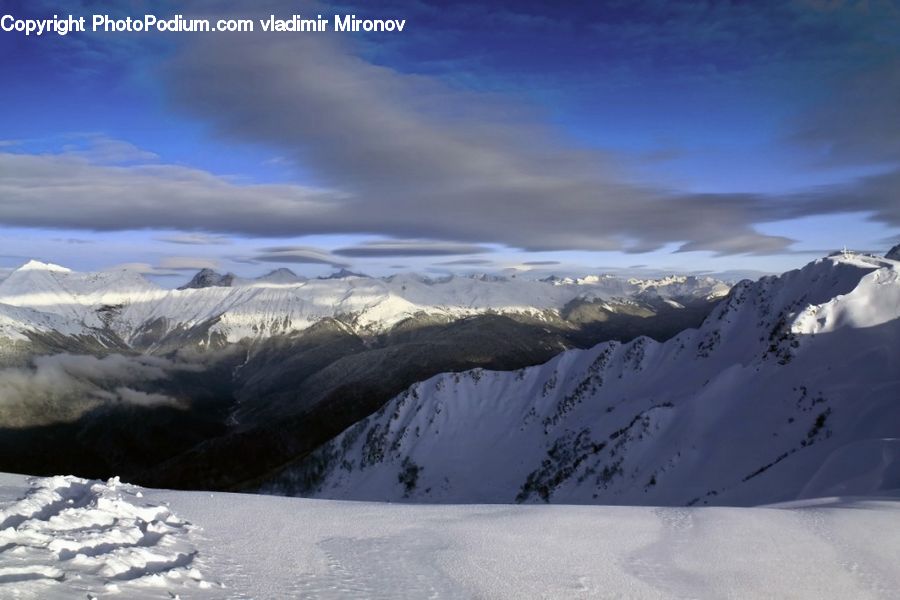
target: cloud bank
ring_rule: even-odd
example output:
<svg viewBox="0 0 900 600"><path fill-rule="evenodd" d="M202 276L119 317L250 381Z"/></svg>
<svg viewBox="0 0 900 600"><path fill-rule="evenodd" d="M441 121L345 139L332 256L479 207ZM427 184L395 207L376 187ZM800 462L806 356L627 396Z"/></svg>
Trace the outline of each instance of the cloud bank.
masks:
<svg viewBox="0 0 900 600"><path fill-rule="evenodd" d="M345 267L349 266L347 263L343 262L326 251L318 248L307 246L277 246L275 247L267 247L260 250L261 253L252 257L252 261L259 262L286 263L303 264L320 264L329 265L335 267Z"/></svg>
<svg viewBox="0 0 900 600"><path fill-rule="evenodd" d="M140 150L102 137L93 140L91 150L31 155L9 150L0 153L0 225L96 230L173 229L189 233L180 243L204 243L204 234L286 237L328 233L375 234L417 242L381 242L340 249L338 256L366 257L442 255L418 240L443 240L474 251L487 242L532 251L575 250L649 252L674 244L681 251L709 251L719 254L775 254L789 249L793 240L761 231L762 224L811 216L858 212L891 226L900 226L900 172L892 165L882 173L842 187L825 187L791 195L689 193L643 184L628 177L615 155L581 146L541 123L543 118L494 95L461 90L426 76L405 73L365 60L336 36L193 35L162 70L171 105L203 122L222 138L270 147L303 172L313 173L317 185L245 184L198 169L162 163ZM868 78L879 85L856 84L834 103L813 111L793 137L798 142L828 146L834 156L897 161L895 132L900 95L895 69L888 64ZM262 253L253 260L343 265L332 256L304 249ZM224 4L214 2L216 16L225 16Z"/></svg>
<svg viewBox="0 0 900 600"><path fill-rule="evenodd" d="M195 367L156 357L112 355L101 358L85 355L59 354L34 358L28 368L9 368L0 370L0 427L16 428L72 421L89 411L102 406L160 406L183 407L179 400L162 394L145 392L139 389L144 383L162 380L174 373Z"/></svg>
<svg viewBox="0 0 900 600"><path fill-rule="evenodd" d="M377 240L369 241L353 246L336 249L333 253L340 256L369 258L388 257L442 256L455 255L478 254L492 251L488 247L472 244L423 240L407 240Z"/></svg>

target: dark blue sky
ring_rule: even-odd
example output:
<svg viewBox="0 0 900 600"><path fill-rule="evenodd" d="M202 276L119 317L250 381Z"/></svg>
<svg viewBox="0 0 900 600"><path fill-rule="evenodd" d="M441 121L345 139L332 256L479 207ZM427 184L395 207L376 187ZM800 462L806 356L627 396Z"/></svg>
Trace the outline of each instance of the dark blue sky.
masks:
<svg viewBox="0 0 900 600"><path fill-rule="evenodd" d="M658 0L594 2L403 2L314 4L299 2L125 2L0 2L0 13L26 18L73 15L249 17L353 13L362 18L406 18L404 33L340 34L78 34L31 37L0 31L0 232L0 266L14 266L26 254L87 269L133 262L157 274L207 264L251 273L290 262L312 273L339 263L382 272L394 267L447 270L443 262L473 262L482 270L541 260L560 261L559 269L578 270L636 266L688 270L782 270L840 245L880 251L896 241L900 226L900 4L890 1L703 2Z"/></svg>

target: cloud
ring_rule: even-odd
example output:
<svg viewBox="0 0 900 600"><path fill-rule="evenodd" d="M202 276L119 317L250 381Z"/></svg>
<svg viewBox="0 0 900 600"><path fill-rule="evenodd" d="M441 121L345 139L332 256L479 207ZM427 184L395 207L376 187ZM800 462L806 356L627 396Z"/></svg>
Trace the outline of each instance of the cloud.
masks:
<svg viewBox="0 0 900 600"><path fill-rule="evenodd" d="M255 234L264 236L293 234L304 230L312 232L319 228L303 224L306 218L334 211L335 195L294 185L239 185L201 170L172 165L121 166L96 164L85 158L62 154L37 155L0 153L0 171L6 175L0 180L0 223L30 227L51 227L103 231L155 228Z"/></svg>
<svg viewBox="0 0 900 600"><path fill-rule="evenodd" d="M227 256L226 259L232 262L242 264L246 264L255 265L260 263L256 260L254 258L241 256Z"/></svg>
<svg viewBox="0 0 900 600"><path fill-rule="evenodd" d="M159 277L168 277L181 276L181 274L171 270L166 270L148 263L138 262L130 262L128 263L122 263L108 268L107 271L122 270L132 271L144 275Z"/></svg>
<svg viewBox="0 0 900 600"><path fill-rule="evenodd" d="M869 219L896 228L900 228L900 122L900 60L894 51L892 59L882 61L867 69L859 69L836 82L832 94L811 104L805 113L790 129L788 140L810 147L823 167L866 167L877 172L852 183L836 186L805 195L806 205L815 203L821 214L835 214L855 212L867 213ZM893 23L900 27L900 10L894 13Z"/></svg>
<svg viewBox="0 0 900 600"><path fill-rule="evenodd" d="M495 261L484 259L460 259L437 263L435 265L444 266L486 266L495 264Z"/></svg>
<svg viewBox="0 0 900 600"><path fill-rule="evenodd" d="M92 244L96 242L93 240L89 240L77 238L54 238L50 241L56 242L77 245Z"/></svg>
<svg viewBox="0 0 900 600"><path fill-rule="evenodd" d="M526 261L521 263L522 265L527 266L547 266L560 265L561 263L560 261L548 260L540 260L536 261Z"/></svg>
<svg viewBox="0 0 900 600"><path fill-rule="evenodd" d="M306 246L278 246L263 248L260 250L261 254L252 257L252 261L263 262L308 264L323 264L338 267L348 267L349 265L341 261L330 254L320 249Z"/></svg>
<svg viewBox="0 0 900 600"><path fill-rule="evenodd" d="M178 406L178 403L172 398L162 394L144 392L126 387L118 387L115 391L121 401L131 405L148 407L168 405L171 406Z"/></svg>
<svg viewBox="0 0 900 600"><path fill-rule="evenodd" d="M716 254L722 256L732 254L762 254L784 252L791 243L789 238L778 236L770 236L763 241L753 234L738 234L724 240L720 240L714 250ZM711 250L701 242L692 241L681 245L676 252L688 252L698 250Z"/></svg>
<svg viewBox="0 0 900 600"><path fill-rule="evenodd" d="M477 254L491 252L490 248L483 246L472 244L423 240L372 240L354 246L341 248L334 251L335 255L350 257L402 257L425 256L438 256L468 254Z"/></svg>
<svg viewBox="0 0 900 600"><path fill-rule="evenodd" d="M900 58L880 64L872 68L856 72L834 86L836 90L826 100L813 104L793 128L790 137L792 141L808 145L817 152L825 164L868 164L900 161Z"/></svg>
<svg viewBox="0 0 900 600"><path fill-rule="evenodd" d="M897 244L900 243L900 234L896 235L890 236L877 240L878 244L883 246L888 249Z"/></svg>
<svg viewBox="0 0 900 600"><path fill-rule="evenodd" d="M34 358L28 367L0 369L0 425L7 427L23 427L70 421L102 405L114 404L183 407L183 402L163 394L143 392L135 387L148 382L161 380L179 371L194 370L198 367L157 357L112 355L101 358L85 355L60 354Z"/></svg>
<svg viewBox="0 0 900 600"><path fill-rule="evenodd" d="M431 78L406 74L355 57L334 36L254 37L208 36L171 64L168 81L173 100L191 114L210 123L220 134L231 139L268 144L299 165L311 168L325 184L348 194L342 230L379 232L400 237L423 237L481 243L489 241L529 250L567 249L653 251L671 243L683 244L683 250L711 250L718 253L777 253L789 247L793 240L760 232L755 225L783 219L784 214L818 214L817 204L792 197L691 194L636 184L623 178L615 156L580 147L541 124L540 117L491 96L452 89ZM854 210L865 210L874 203L864 202ZM215 71L214 79L202 75Z"/></svg>
<svg viewBox="0 0 900 600"><path fill-rule="evenodd" d="M231 243L231 240L222 235L214 235L199 233L177 233L170 235L156 238L157 241L174 244L185 245L226 245Z"/></svg>
<svg viewBox="0 0 900 600"><path fill-rule="evenodd" d="M130 262L128 263L121 263L113 266L107 269L111 271L118 270L124 270L131 271L142 274L155 274L158 268L148 263L138 262Z"/></svg>
<svg viewBox="0 0 900 600"><path fill-rule="evenodd" d="M68 136L76 139L63 147L64 153L71 156L85 158L94 163L103 164L150 163L158 161L159 156L155 153L144 150L129 142L113 138L100 134L86 134L80 135Z"/></svg>
<svg viewBox="0 0 900 600"><path fill-rule="evenodd" d="M193 271L203 269L214 269L218 268L218 261L214 259L204 258L180 257L164 257L159 264L159 268L165 270Z"/></svg>
<svg viewBox="0 0 900 600"><path fill-rule="evenodd" d="M543 123L544 117L490 94L465 91L424 75L403 73L356 56L342 37L325 34L294 36L212 34L187 37L163 71L170 103L207 124L224 139L263 145L314 177L317 185L245 184L201 170L170 164L122 164L125 150L46 154L0 153L0 223L15 226L109 231L152 228L267 237L357 233L409 239L448 240L460 244L499 244L527 250L618 250L635 253L654 251L674 243L683 251L710 251L720 254L773 254L788 250L793 240L761 232L761 224L813 215L861 212L886 224L897 225L896 176L861 180L857 185L814 189L802 194L776 196L759 194L695 194L638 183L624 176L617 156L577 144ZM341 265L333 257L303 250L265 253L251 260ZM361 246L342 249L346 256L413 256ZM855 143L851 132L836 131L849 149L865 143L866 133ZM887 138L879 155L891 156L893 146ZM216 18L227 16L220 3L213 3ZM198 3L196 17L209 3ZM705 34L715 40L714 25Z"/></svg>

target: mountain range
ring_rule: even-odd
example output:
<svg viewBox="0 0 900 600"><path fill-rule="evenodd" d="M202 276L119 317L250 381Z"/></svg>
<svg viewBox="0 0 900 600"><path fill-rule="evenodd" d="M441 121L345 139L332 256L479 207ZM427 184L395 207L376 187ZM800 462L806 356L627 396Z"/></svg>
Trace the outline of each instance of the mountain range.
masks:
<svg viewBox="0 0 900 600"><path fill-rule="evenodd" d="M642 301L679 307L684 303L722 297L730 286L708 277L676 276L655 280L626 279L610 276L597 276L539 281L499 277L449 277L435 279L409 274L377 279L345 271L323 279L306 279L282 268L253 280L203 269L188 283L175 291L159 287L134 270L124 269L82 274L56 265L31 260L0 282L0 338L16 342L50 333L94 339L102 344L143 351L159 351L173 345L217 346L302 331L327 318L339 319L361 333L381 333L409 318L428 316L453 320L487 313L523 316L550 320L582 303L599 303L602 309L615 312L615 305L638 306Z"/></svg>
<svg viewBox="0 0 900 600"><path fill-rule="evenodd" d="M644 280L603 276L533 280L487 276L431 278L407 274L380 279L350 272L309 280L282 268L255 280L203 270L180 289L165 289L128 269L85 274L32 260L0 282L0 458L0 469L43 474L70 472L95 478L119 474L140 483L162 487L249 490L337 499L485 503L533 502L651 505L754 505L827 495L869 495L900 488L900 404L900 261L844 251L813 262L801 269L730 286L714 279L681 276Z"/></svg>
<svg viewBox="0 0 900 600"><path fill-rule="evenodd" d="M507 373L481 369L437 375L410 388L268 483L264 491L338 499L460 503L539 502L687 506L708 504L753 505L824 496L876 495L900 488L900 261L859 254L838 253L777 277L738 283L697 329L688 329L661 343L642 336L627 342L609 341L589 349L566 351L544 364Z"/></svg>
<svg viewBox="0 0 900 600"><path fill-rule="evenodd" d="M540 281L492 276L430 278L409 274L379 279L345 271L323 279L306 279L282 268L255 280L203 270L181 289L165 289L128 268L85 274L31 260L0 282L0 374L0 442L2 469L45 474L68 472L99 478L119 474L133 481L169 487L239 489L261 484L416 382L440 373L477 367L512 369L543 363L564 350L645 335L662 340L699 323L728 291L729 285L707 277L673 276L657 280L627 279L601 275ZM27 446L33 450L25 457L15 449Z"/></svg>

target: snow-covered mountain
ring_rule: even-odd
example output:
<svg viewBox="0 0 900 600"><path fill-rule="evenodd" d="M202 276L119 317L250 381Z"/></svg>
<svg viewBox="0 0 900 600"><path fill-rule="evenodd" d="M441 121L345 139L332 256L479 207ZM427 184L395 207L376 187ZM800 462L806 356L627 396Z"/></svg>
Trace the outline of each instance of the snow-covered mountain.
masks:
<svg viewBox="0 0 900 600"><path fill-rule="evenodd" d="M210 287L228 287L232 285L236 277L233 273L220 274L213 270L208 268L203 268L186 284L178 288L179 290L192 289L198 289Z"/></svg>
<svg viewBox="0 0 900 600"><path fill-rule="evenodd" d="M727 284L708 278L672 278L655 281L631 281L611 277L560 284L517 279L454 277L436 280L410 275L376 278L347 273L331 278L306 280L283 268L257 279L243 279L205 269L177 291L161 288L134 271L125 269L92 273L78 273L56 265L30 261L0 282L0 340L26 340L29 333L57 332L97 338L105 344L145 348L169 335L197 331L201 344L232 343L246 338L257 339L304 330L322 319L340 317L362 331L379 332L415 315L436 315L453 319L490 312L538 317L556 313L575 299L632 301L634 297L647 292L675 301L721 297L729 290Z"/></svg>
<svg viewBox="0 0 900 600"><path fill-rule="evenodd" d="M900 260L900 244L897 244L888 251L885 256L890 259L895 260Z"/></svg>
<svg viewBox="0 0 900 600"><path fill-rule="evenodd" d="M415 385L281 475L264 489L329 498L463 502L543 502L658 505L757 504L814 496L875 493L900 487L900 262L844 252L782 275L738 284L697 330L687 330L661 344L641 336L629 343L605 342L589 350L568 351L542 365L513 372L472 371L439 375Z"/></svg>
<svg viewBox="0 0 900 600"><path fill-rule="evenodd" d="M0 282L0 398L0 470L26 469L37 474L65 472L104 477L115 474L164 487L209 487L236 489L256 485L274 470L310 452L412 384L442 372L480 367L510 369L542 363L565 349L646 334L662 340L701 321L729 287L714 280L668 280L634 283L612 277L563 285L501 277L449 277L437 280L407 274L378 279L344 271L333 278L304 279L283 268L253 280L203 270L183 289L164 289L130 269L81 274L58 266L31 261ZM136 354L166 359L149 372L132 361ZM152 449L140 444L115 445L111 439L154 437ZM34 449L25 458L16 455L23 443ZM222 468L239 460L237 468Z"/></svg>

